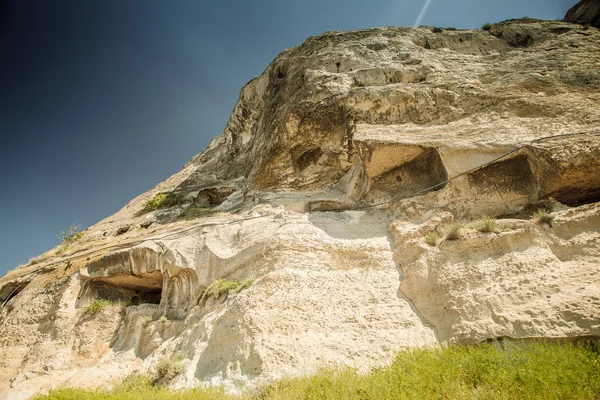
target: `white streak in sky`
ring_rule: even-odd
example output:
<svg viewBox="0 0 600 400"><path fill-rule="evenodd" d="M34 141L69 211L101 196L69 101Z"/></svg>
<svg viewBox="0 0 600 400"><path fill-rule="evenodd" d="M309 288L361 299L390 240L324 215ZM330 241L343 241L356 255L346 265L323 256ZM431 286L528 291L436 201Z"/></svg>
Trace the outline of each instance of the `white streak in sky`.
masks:
<svg viewBox="0 0 600 400"><path fill-rule="evenodd" d="M422 20L429 7L432 0L426 0L424 5L422 9L413 26L413 28L418 28L416 27L420 26Z"/></svg>

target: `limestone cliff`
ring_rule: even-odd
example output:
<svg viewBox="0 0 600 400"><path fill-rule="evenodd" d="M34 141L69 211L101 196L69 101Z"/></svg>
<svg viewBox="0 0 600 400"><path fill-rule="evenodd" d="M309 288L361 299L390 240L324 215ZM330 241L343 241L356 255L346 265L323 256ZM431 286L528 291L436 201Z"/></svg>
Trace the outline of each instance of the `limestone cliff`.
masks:
<svg viewBox="0 0 600 400"><path fill-rule="evenodd" d="M402 348L446 342L475 343L495 338L576 338L600 335L600 30L574 24L526 19L493 24L489 30L466 31L434 28L380 28L350 32L328 32L280 54L261 75L245 85L224 131L178 173L132 201L114 215L87 229L77 243L56 248L0 279L0 392L6 398L24 398L57 385L90 386L111 384L133 372L152 373L158 361L180 351L187 371L172 382L175 387L211 382L238 386L259 385L282 376L313 372L323 366L350 365L364 370L388 362ZM99 299L115 303L95 311L89 306ZM479 229L477 218L493 217L487 229ZM227 280L236 290L218 290L219 280ZM540 208L548 212L532 222L531 214Z"/></svg>

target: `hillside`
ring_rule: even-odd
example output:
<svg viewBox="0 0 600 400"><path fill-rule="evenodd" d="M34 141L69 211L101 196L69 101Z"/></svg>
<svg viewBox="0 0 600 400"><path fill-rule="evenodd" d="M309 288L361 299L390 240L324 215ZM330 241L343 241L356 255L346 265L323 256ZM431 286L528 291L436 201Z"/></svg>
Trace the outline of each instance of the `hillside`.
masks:
<svg viewBox="0 0 600 400"><path fill-rule="evenodd" d="M493 339L555 338L572 340L600 337L600 30L565 22L522 19L493 24L486 30L387 27L348 32L326 32L280 54L266 70L243 88L224 132L173 176L132 200L120 211L86 230L81 238L51 250L0 279L0 398L21 399L60 385L92 387L121 381L132 372L153 372L160 361L178 355L186 369L171 381L172 388L195 386L203 382L246 388L330 366L351 366L363 371L390 363L401 349L444 343L474 344Z"/></svg>

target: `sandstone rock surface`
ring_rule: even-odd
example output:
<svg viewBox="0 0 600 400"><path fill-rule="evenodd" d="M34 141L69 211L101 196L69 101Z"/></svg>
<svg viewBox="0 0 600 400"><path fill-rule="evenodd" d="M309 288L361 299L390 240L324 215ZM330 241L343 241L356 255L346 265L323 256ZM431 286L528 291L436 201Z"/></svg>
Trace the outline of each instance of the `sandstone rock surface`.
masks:
<svg viewBox="0 0 600 400"><path fill-rule="evenodd" d="M179 172L129 203L122 210L86 230L82 239L68 247L60 246L0 278L0 398L21 399L57 386L108 386L133 372L152 373L158 361L180 351L187 371L172 382L173 388L211 383L235 387L256 386L284 376L313 372L321 366L348 365L364 370L387 363L403 348L448 342L473 343L496 338L580 338L600 335L600 30L567 23L526 19L493 24L489 31L381 28L350 32L328 32L280 54L261 75L244 86L225 130ZM475 220L486 215L497 219L493 229L481 233ZM169 207L147 207L147 202L163 192ZM238 286L227 294L214 290L220 279ZM456 241L444 236L455 223L463 224ZM529 217L542 207L551 217L534 223ZM88 306L99 300L112 301L94 313Z"/></svg>
<svg viewBox="0 0 600 400"><path fill-rule="evenodd" d="M564 19L565 22L570 22L584 24L588 24L597 28L600 28L600 3L596 0L582 0L570 9L567 13Z"/></svg>

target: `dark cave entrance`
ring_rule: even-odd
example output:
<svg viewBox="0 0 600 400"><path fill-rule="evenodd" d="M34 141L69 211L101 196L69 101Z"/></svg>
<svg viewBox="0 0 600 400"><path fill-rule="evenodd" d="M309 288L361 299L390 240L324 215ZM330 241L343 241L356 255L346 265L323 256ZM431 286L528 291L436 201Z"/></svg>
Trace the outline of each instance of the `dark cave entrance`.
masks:
<svg viewBox="0 0 600 400"><path fill-rule="evenodd" d="M426 194L433 191L437 191L442 189L446 186L448 178L447 172L442 160L438 152L435 148L423 148L421 153L412 159L385 172L373 178L370 184L370 193L374 195L377 193L385 194L393 200L398 200Z"/></svg>
<svg viewBox="0 0 600 400"><path fill-rule="evenodd" d="M163 277L161 271L154 271L150 273L139 275L125 275L96 278L96 279L86 281L79 295L77 302L78 307L84 306L95 300L104 300L123 303L129 305L154 304L160 304L162 299Z"/></svg>
<svg viewBox="0 0 600 400"><path fill-rule="evenodd" d="M532 172L526 155L519 155L508 159L498 161L468 174L467 175L469 186L475 195L483 198L498 197L502 199L529 198L535 195L536 188L535 179Z"/></svg>
<svg viewBox="0 0 600 400"><path fill-rule="evenodd" d="M600 202L600 182L596 185L576 185L568 186L547 194L542 197L544 198L553 198L561 203L571 207L575 207ZM582 182L573 182L577 184ZM596 174L600 175L600 171Z"/></svg>
<svg viewBox="0 0 600 400"><path fill-rule="evenodd" d="M235 188L231 187L215 187L201 190L197 196L193 200L195 205L202 207L214 207L220 205L234 192L235 192Z"/></svg>

